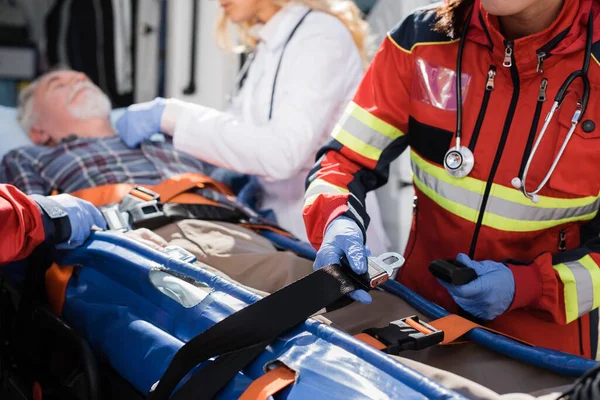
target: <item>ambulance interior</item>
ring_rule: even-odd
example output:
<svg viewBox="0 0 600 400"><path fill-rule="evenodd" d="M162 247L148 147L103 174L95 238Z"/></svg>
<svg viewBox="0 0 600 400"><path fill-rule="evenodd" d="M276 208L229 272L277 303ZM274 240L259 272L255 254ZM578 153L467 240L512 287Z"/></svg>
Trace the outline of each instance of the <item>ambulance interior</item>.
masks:
<svg viewBox="0 0 600 400"><path fill-rule="evenodd" d="M84 72L110 97L113 107L111 118L114 124L128 105L152 100L157 97L175 98L223 110L227 108L227 98L233 91L237 75L244 61L244 57L226 53L218 47L215 38L215 25L220 7L218 1L199 0L0 0L0 141L0 158L12 149L33 144L18 122L16 107L20 90L43 72L48 71L57 66L65 66ZM414 192L408 150L391 165L388 184L377 190L377 198L381 209L384 227L389 240L388 249L403 255L411 228ZM372 32L375 48L383 39L387 32L414 9L434 3L432 0L354 0L363 12ZM174 283L168 291L178 293L183 298L196 296L197 289L183 281ZM95 44L94 48L82 51L78 30L85 26L85 38ZM359 324L347 330L354 335L372 323L367 317L364 326ZM537 374L532 366L519 380L526 381L529 374ZM489 361L487 350L481 352L481 363ZM95 29L89 30L89 19L95 20ZM554 375L550 375L547 386L559 386L552 384Z"/></svg>
<svg viewBox="0 0 600 400"><path fill-rule="evenodd" d="M58 66L65 66L84 72L109 95L114 108L113 121L119 117L123 107L161 97L172 97L224 110L227 97L231 91L242 61L220 50L215 41L215 23L220 8L217 1L112 1L86 0L79 8L80 15L73 15L72 1L42 0L7 0L0 2L0 101L3 130L0 157L14 148L32 144L17 122L15 110L19 89L42 72ZM389 250L402 253L407 242L412 216L412 192L410 168L406 153L391 166L389 185L378 190L377 196L382 209L384 226L389 239ZM378 44L389 30L409 12L433 1L421 0L356 0L371 28L374 44ZM82 43L72 43L79 22L84 24L90 18L103 22L100 27L113 32L93 32L91 39L97 42L94 50L81 51Z"/></svg>

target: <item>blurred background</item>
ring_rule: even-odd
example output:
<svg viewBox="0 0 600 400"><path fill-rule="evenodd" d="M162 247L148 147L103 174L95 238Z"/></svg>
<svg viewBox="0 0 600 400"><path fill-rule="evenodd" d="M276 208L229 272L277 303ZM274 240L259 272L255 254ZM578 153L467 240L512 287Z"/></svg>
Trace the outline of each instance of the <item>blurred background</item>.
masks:
<svg viewBox="0 0 600 400"><path fill-rule="evenodd" d="M214 38L215 24L219 11L219 2L204 0L0 0L0 107L10 113L16 105L19 89L40 74L60 65L84 72L109 96L115 108L125 107L133 103L151 100L157 96L178 98L221 109L225 108L227 95L231 90L242 60L218 50ZM409 163L407 153L393 164L389 182L378 194L392 250L402 252L406 244L411 223L413 190ZM353 0L361 9L372 30L374 45L378 45L389 30L414 9L434 2L430 0ZM0 116L0 137L12 135Z"/></svg>

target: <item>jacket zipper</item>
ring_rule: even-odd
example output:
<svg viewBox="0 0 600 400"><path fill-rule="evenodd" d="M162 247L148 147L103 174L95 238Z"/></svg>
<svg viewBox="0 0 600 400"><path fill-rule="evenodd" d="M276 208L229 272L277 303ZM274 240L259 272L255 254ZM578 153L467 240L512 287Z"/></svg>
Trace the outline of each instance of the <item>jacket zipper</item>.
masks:
<svg viewBox="0 0 600 400"><path fill-rule="evenodd" d="M504 57L503 66L507 68L511 68L513 65L513 42L505 42L505 53Z"/></svg>
<svg viewBox="0 0 600 400"><path fill-rule="evenodd" d="M496 67L491 65L488 72L488 77L486 83L484 95L474 130L468 148L474 153L475 148L481 128L487 109L489 100L491 93L494 89L495 85Z"/></svg>
<svg viewBox="0 0 600 400"><path fill-rule="evenodd" d="M543 67L543 62L553 54L549 53L561 42L568 33L570 29L566 29L560 33L552 39L545 45L536 51L538 63L537 61L537 73L541 75L544 72Z"/></svg>
<svg viewBox="0 0 600 400"><path fill-rule="evenodd" d="M527 143L524 152L518 176L522 177L525 167L527 161L530 155L534 140L537 134L538 126L543 104L547 99L547 92L548 80L545 78L543 78L540 85L540 91L539 89L538 99Z"/></svg>
<svg viewBox="0 0 600 400"><path fill-rule="evenodd" d="M478 238L489 197L496 172L498 168L511 126L519 98L520 90L520 80L514 57L512 42L505 42L505 55L510 53L510 69L513 86L513 92L504 125L501 137L487 182L479 212L478 219L475 228L469 253L470 257L474 258ZM503 66L507 64L506 57Z"/></svg>
<svg viewBox="0 0 600 400"><path fill-rule="evenodd" d="M567 248L566 245L566 231L567 230L563 229L559 232L559 238L558 251L563 252L564 250L565 252Z"/></svg>

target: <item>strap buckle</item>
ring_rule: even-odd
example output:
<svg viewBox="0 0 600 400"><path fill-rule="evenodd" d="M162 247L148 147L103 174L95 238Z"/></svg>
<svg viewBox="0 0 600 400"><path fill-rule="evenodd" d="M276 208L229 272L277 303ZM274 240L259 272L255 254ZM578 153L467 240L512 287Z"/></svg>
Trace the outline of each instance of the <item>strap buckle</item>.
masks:
<svg viewBox="0 0 600 400"><path fill-rule="evenodd" d="M101 206L100 210L107 224L108 230L113 231L124 232L129 230L128 214L121 211L118 204L108 206L102 207Z"/></svg>
<svg viewBox="0 0 600 400"><path fill-rule="evenodd" d="M165 215L159 202L160 195L152 190L139 186L135 186L123 199L119 206L119 211L125 212L129 215L130 225L134 228L143 228L154 229L164 225L169 222L169 218Z"/></svg>
<svg viewBox="0 0 600 400"><path fill-rule="evenodd" d="M424 322L419 320L418 316L414 315L396 321L390 322L389 326L382 328L371 328L364 331L364 333L369 335L380 341L386 348L382 350L387 353L396 355L405 350L419 350L433 346L442 342L444 338L444 332Z"/></svg>

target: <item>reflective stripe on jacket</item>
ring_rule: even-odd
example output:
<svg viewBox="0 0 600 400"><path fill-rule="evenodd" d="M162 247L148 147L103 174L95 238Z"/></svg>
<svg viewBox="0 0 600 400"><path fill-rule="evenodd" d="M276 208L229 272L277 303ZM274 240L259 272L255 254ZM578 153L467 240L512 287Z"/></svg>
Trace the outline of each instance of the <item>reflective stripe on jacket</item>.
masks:
<svg viewBox="0 0 600 400"><path fill-rule="evenodd" d="M537 345L592 357L596 356L600 297L600 244L597 213L600 205L600 43L600 2L596 0L567 0L554 25L540 33L509 42L499 32L497 19L484 11L477 0L469 28L462 66L463 118L463 144L474 152L475 166L468 178L451 178L443 168L443 156L455 142L456 117L455 82L458 41L432 30L437 15L431 10L418 10L391 31L378 51L355 96L332 134L332 140L318 153L317 164L309 176L303 213L312 245L320 247L326 225L340 214L352 217L363 227L368 226L368 216L363 206L365 193L387 183L389 164L410 145L416 197L412 230L406 252L407 261L398 279L407 286L449 310L458 311L449 294L426 270L432 259L456 257L462 251L479 260L505 261L515 276L516 294L509 311L488 324L493 328ZM532 203L510 184L523 170L535 138L561 84L570 73L582 68L589 12L594 16L593 52L589 73L592 94L583 120L595 121L596 128L584 130L580 123L548 184L540 193L540 202ZM563 143L583 87L577 80L551 123L533 161L527 181L529 191L534 189L542 180Z"/></svg>

